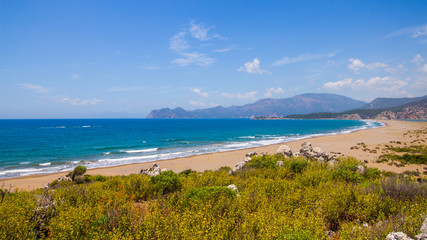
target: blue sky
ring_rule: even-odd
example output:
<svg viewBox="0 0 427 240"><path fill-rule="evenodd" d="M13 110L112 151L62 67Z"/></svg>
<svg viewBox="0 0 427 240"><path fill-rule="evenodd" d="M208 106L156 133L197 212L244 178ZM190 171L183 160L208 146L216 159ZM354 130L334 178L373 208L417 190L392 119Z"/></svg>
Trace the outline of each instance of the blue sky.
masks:
<svg viewBox="0 0 427 240"><path fill-rule="evenodd" d="M24 1L0 0L0 118L59 118L144 117L153 109L179 106L189 110L219 105L226 106L247 104L263 98L284 98L303 93L319 92L336 93L368 102L377 97L409 97L427 95L427 1L198 1Z"/></svg>

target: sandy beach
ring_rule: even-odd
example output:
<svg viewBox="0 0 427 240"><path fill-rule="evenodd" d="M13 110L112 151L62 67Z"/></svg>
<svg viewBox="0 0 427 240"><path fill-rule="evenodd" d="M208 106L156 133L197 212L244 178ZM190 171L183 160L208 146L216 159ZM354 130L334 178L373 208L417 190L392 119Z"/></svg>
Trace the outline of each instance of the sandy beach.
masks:
<svg viewBox="0 0 427 240"><path fill-rule="evenodd" d="M297 152L302 143L308 141L312 143L313 147L319 147L326 151L328 154L340 156L352 156L358 159L367 162L368 167L375 167L381 170L385 170L400 173L406 171L415 171L418 169L421 173L425 171L421 165L407 165L404 167L391 166L386 163L375 163L379 156L387 152L385 145L393 146L414 145L426 145L427 137L425 133L427 129L427 122L415 121L380 121L385 123L387 126L373 129L361 130L346 134L334 135L317 137L279 144L253 148L223 152L207 154L161 161L130 164L126 165L93 169L88 170L86 174L96 175L98 174L107 176L122 175L128 175L134 173L139 173L141 169L149 168L156 162L160 167L179 172L188 169L192 169L198 171L211 170L215 170L223 166L233 167L235 164L244 159L246 153L251 152L274 154L279 146L283 144L290 146L293 152ZM67 174L68 172L57 173L44 175L35 175L16 178L0 179L0 187L24 190L33 190L42 187L46 184L51 182L59 177ZM360 147L362 142L365 147Z"/></svg>

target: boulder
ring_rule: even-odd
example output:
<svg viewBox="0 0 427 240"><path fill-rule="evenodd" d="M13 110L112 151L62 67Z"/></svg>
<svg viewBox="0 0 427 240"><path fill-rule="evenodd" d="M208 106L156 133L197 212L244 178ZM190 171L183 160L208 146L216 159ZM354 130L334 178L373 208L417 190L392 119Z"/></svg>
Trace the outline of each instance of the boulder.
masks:
<svg viewBox="0 0 427 240"><path fill-rule="evenodd" d="M256 152L248 152L250 153L246 153L245 157L250 157L258 155Z"/></svg>
<svg viewBox="0 0 427 240"><path fill-rule="evenodd" d="M238 162L235 166L234 165L233 172L236 171L237 171L243 168L246 164L246 162L244 161L240 161L242 162Z"/></svg>
<svg viewBox="0 0 427 240"><path fill-rule="evenodd" d="M366 170L364 166L360 165L358 165L358 168L356 172L359 174L363 175L364 174Z"/></svg>
<svg viewBox="0 0 427 240"><path fill-rule="evenodd" d="M234 191L238 192L238 191L237 187L233 184L231 184L226 187Z"/></svg>
<svg viewBox="0 0 427 240"><path fill-rule="evenodd" d="M283 166L283 161L277 161L277 166L279 167Z"/></svg>
<svg viewBox="0 0 427 240"><path fill-rule="evenodd" d="M143 174L149 176L156 176L160 174L161 172L166 171L168 170L166 169L162 169L158 166L159 165L155 163L151 169L141 169L140 174Z"/></svg>
<svg viewBox="0 0 427 240"><path fill-rule="evenodd" d="M276 154L281 154L287 157L291 157L293 156L291 148L287 145L282 145L277 149Z"/></svg>
<svg viewBox="0 0 427 240"><path fill-rule="evenodd" d="M426 218L423 223L420 229L420 231L421 233L415 236L415 239L418 240L427 240L427 218Z"/></svg>
<svg viewBox="0 0 427 240"><path fill-rule="evenodd" d="M248 162L252 160L252 158L250 157L245 157L244 161L247 163Z"/></svg>
<svg viewBox="0 0 427 240"><path fill-rule="evenodd" d="M412 238L408 237L405 233L401 232L393 232L389 234L388 234L386 238L386 240L413 240Z"/></svg>

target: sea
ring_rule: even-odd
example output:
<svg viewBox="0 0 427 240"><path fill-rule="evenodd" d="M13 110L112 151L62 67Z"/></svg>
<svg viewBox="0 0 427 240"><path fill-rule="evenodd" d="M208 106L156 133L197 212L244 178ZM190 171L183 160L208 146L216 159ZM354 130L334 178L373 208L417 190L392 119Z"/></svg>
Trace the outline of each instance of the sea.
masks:
<svg viewBox="0 0 427 240"><path fill-rule="evenodd" d="M381 123L373 121L345 120L262 120L240 119L40 119L35 120L0 120L0 178L8 178L39 174L45 174L70 170L79 165L84 165L89 169L135 163L156 161L209 153L227 151L287 142L317 136L341 134L363 129L382 127Z"/></svg>

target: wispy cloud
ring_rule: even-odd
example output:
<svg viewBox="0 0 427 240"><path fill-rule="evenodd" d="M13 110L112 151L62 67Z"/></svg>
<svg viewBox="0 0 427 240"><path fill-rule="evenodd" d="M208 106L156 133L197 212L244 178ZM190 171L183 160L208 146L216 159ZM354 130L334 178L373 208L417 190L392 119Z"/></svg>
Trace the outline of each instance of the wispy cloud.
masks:
<svg viewBox="0 0 427 240"><path fill-rule="evenodd" d="M231 51L237 48L237 46L235 45L231 45L231 46L224 48L220 49L216 49L212 51L215 52L219 52L217 53L227 52Z"/></svg>
<svg viewBox="0 0 427 240"><path fill-rule="evenodd" d="M265 74L270 74L272 73L268 71L261 68L260 65L260 60L257 58L254 59L254 60L250 62L246 62L243 66L238 69L238 71L244 71L251 74L260 74L267 73Z"/></svg>
<svg viewBox="0 0 427 240"><path fill-rule="evenodd" d="M425 25L404 28L389 34L384 37L387 38L391 38L401 36L410 36L414 38L416 38L422 36L427 36L427 24Z"/></svg>
<svg viewBox="0 0 427 240"><path fill-rule="evenodd" d="M197 52L192 52L194 53L181 53L181 55L182 57L172 60L172 63L174 63L180 66L187 66L193 64L195 64L201 66L207 66L215 62L215 59L208 57L205 54Z"/></svg>
<svg viewBox="0 0 427 240"><path fill-rule="evenodd" d="M427 64L426 64L420 69L424 72L427 73Z"/></svg>
<svg viewBox="0 0 427 240"><path fill-rule="evenodd" d="M225 93L225 92L220 94L220 96L226 97L229 98L246 99L255 99L255 97L257 93L256 91L250 91L252 92L242 93L244 94L240 93L235 94L229 93Z"/></svg>
<svg viewBox="0 0 427 240"><path fill-rule="evenodd" d="M155 65L149 65L145 66L146 71L147 70L156 71L161 69L159 66Z"/></svg>
<svg viewBox="0 0 427 240"><path fill-rule="evenodd" d="M189 90L195 93L201 97L205 97L205 98L209 96L210 95L206 92L204 92L197 88L192 88Z"/></svg>
<svg viewBox="0 0 427 240"><path fill-rule="evenodd" d="M331 57L335 56L335 53L323 54L313 54L307 53L309 54L305 54L299 55L295 57L283 57L282 59L275 61L272 65L273 67L283 65L295 63L304 61L308 61L325 58Z"/></svg>
<svg viewBox="0 0 427 240"><path fill-rule="evenodd" d="M39 85L34 85L25 83L22 83L18 85L20 86L27 89L32 90L34 92L41 94L48 94L50 91L50 89L45 88Z"/></svg>
<svg viewBox="0 0 427 240"><path fill-rule="evenodd" d="M376 76L378 77L373 77L366 81L362 79L354 80L350 78L345 79L334 82L328 82L323 85L324 89L334 90L338 90L348 88L350 88L354 90L363 91L369 90L374 91L378 91L393 92L398 90L408 85L407 81L400 80L389 76L383 77Z"/></svg>
<svg viewBox="0 0 427 240"><path fill-rule="evenodd" d="M192 51L189 49L193 49L188 40L194 40L191 42L197 46L195 47L202 48L211 47L212 43L210 42L206 43L206 41L214 39L225 39L218 34L211 32L212 26L206 27L204 23L196 23L195 21L191 21L188 27L179 32L172 37L169 42L169 46L170 50L174 51L179 57L171 61L175 64L182 67L187 66L193 64L200 66L207 66L215 62L213 58L206 56L206 54L199 51Z"/></svg>
<svg viewBox="0 0 427 240"><path fill-rule="evenodd" d="M274 95L272 94L280 94L284 93L284 90L280 87L276 88L269 88L265 94L264 93L264 97L269 98L270 98Z"/></svg>
<svg viewBox="0 0 427 240"><path fill-rule="evenodd" d="M359 73L359 71L363 69L372 70L378 68L384 68L388 67L388 65L384 63L378 62L370 64L366 64L361 61L360 59L354 58L350 58L349 61L348 67L357 73Z"/></svg>
<svg viewBox="0 0 427 240"><path fill-rule="evenodd" d="M73 80L77 79L81 76L79 74L75 73L71 75L70 79Z"/></svg>
<svg viewBox="0 0 427 240"><path fill-rule="evenodd" d="M424 58L419 54L418 54L412 59L412 63L413 62L417 65L419 66L420 65L424 62Z"/></svg>
<svg viewBox="0 0 427 240"><path fill-rule="evenodd" d="M71 98L67 97L53 97L53 100L60 103L65 103L70 104L76 106L81 106L96 105L103 102L104 101L96 98L90 99Z"/></svg>
<svg viewBox="0 0 427 240"><path fill-rule="evenodd" d="M113 88L108 88L107 91L110 92L129 92L136 91L141 89L141 87L111 87Z"/></svg>
<svg viewBox="0 0 427 240"><path fill-rule="evenodd" d="M179 32L173 36L170 40L169 44L169 48L174 51L179 53L189 48L190 48L190 46L186 40L185 37L187 33L185 32Z"/></svg>

